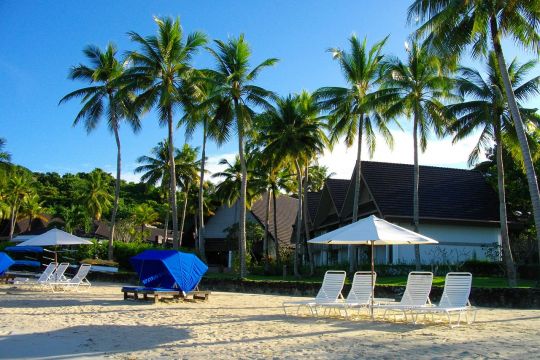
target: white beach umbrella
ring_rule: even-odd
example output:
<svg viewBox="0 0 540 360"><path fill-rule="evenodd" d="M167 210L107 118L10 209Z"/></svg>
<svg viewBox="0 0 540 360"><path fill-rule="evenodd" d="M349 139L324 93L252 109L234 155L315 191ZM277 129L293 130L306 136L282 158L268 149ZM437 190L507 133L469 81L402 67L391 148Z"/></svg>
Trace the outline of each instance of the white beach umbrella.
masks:
<svg viewBox="0 0 540 360"><path fill-rule="evenodd" d="M93 243L91 241L81 238L58 229L52 229L44 233L34 237L15 246L53 246L82 245L90 245ZM57 262L57 254L55 250L55 262Z"/></svg>
<svg viewBox="0 0 540 360"><path fill-rule="evenodd" d="M308 241L308 242L314 244L341 245L371 245L371 268L372 280L371 315L373 319L373 310L374 288L373 284L374 272L374 246L381 245L401 245L424 244L436 244L438 241L396 225L372 215L371 216L324 234Z"/></svg>

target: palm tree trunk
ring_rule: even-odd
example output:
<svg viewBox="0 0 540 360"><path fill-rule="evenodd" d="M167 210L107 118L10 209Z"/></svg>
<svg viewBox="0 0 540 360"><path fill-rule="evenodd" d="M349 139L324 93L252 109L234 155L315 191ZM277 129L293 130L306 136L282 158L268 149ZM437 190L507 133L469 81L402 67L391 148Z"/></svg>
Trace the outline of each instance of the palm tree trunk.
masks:
<svg viewBox="0 0 540 360"><path fill-rule="evenodd" d="M356 222L358 219L358 211L360 194L361 178L361 154L362 146L363 130L364 116L362 113L359 118L358 129L358 137L357 142L358 146L357 150L356 167L356 175L354 187L353 209L352 218L352 222ZM349 272L354 272L357 266L356 262L357 258L356 253L356 247L352 245L348 245ZM339 212L342 209L338 209Z"/></svg>
<svg viewBox="0 0 540 360"><path fill-rule="evenodd" d="M511 287L516 287L517 285L516 271L510 245L508 230L507 217L506 202L504 184L505 184L504 175L504 166L503 161L501 132L499 119L496 119L497 123L495 127L496 147L497 152L496 154L497 168L498 182L499 204L501 231L501 239L503 251L503 256L506 268L508 284Z"/></svg>
<svg viewBox="0 0 540 360"><path fill-rule="evenodd" d="M183 246L182 245L183 234L184 228L185 219L187 208L188 196L190 184L189 180L187 183L186 181L185 189L184 194L185 192L185 198L183 206L181 221L179 237L179 247Z"/></svg>
<svg viewBox="0 0 540 360"><path fill-rule="evenodd" d="M312 250L312 246L308 243L309 239L309 222L308 224L309 219L307 199L308 186L309 176L309 161L306 161L305 168L305 178L303 186L303 216L305 239L304 238L308 257L310 269L310 276L314 276L314 264Z"/></svg>
<svg viewBox="0 0 540 360"><path fill-rule="evenodd" d="M17 211L16 208L16 199L15 201L11 211L10 224L9 241L12 241L13 239L14 232L16 220Z"/></svg>
<svg viewBox="0 0 540 360"><path fill-rule="evenodd" d="M242 119L238 119L238 100L235 98L234 103L237 116L238 139L239 149L239 155L240 159L242 176L240 194L240 208L239 231L238 240L239 238L240 262L240 277L245 278L247 274L246 263L246 201L247 179L247 170L244 153L244 137Z"/></svg>
<svg viewBox="0 0 540 360"><path fill-rule="evenodd" d="M121 168L121 147L119 133L117 124L114 124L113 127L114 134L117 147L117 163L115 187L115 195L113 207L112 211L111 220L110 234L108 248L108 259L113 261L114 241L114 236L118 206L120 190Z"/></svg>
<svg viewBox="0 0 540 360"><path fill-rule="evenodd" d="M266 196L265 218L265 222L264 226L265 230L265 235L263 243L263 250L264 266L264 270L265 274L269 272L269 248L268 244L269 240L269 224L270 204L271 206L270 197L270 189L267 189Z"/></svg>
<svg viewBox="0 0 540 360"><path fill-rule="evenodd" d="M281 264L281 260L279 251L279 240L277 234L277 204L276 193L276 189L272 189L273 214L274 229L275 239L276 262L279 266Z"/></svg>
<svg viewBox="0 0 540 360"><path fill-rule="evenodd" d="M198 216L199 220L198 235L198 242L199 254L202 260L206 262L205 250L204 227L204 184L205 162L205 155L207 135L207 123L206 118L203 123L203 140L202 151L201 166L199 186L198 205Z"/></svg>
<svg viewBox="0 0 540 360"><path fill-rule="evenodd" d="M295 164L298 176L298 206L296 228L296 240L294 256L294 277L300 277L298 260L301 241L302 214L302 172L299 164L297 159L295 159Z"/></svg>
<svg viewBox="0 0 540 360"><path fill-rule="evenodd" d="M516 102L515 97L510 80L499 37L499 33L496 20L493 16L490 20L492 40L494 49L504 85L505 91L507 98L509 108L514 122L517 136L520 144L526 172L533 211L537 241L540 249L540 195L537 178L529 147L520 113Z"/></svg>
<svg viewBox="0 0 540 360"><path fill-rule="evenodd" d="M173 117L172 108L170 105L167 110L168 124L169 155L170 183L170 204L172 212L173 238L173 248L177 250L180 246L178 231L178 211L176 203L176 186L175 163L174 148L173 135L174 131L173 126Z"/></svg>
<svg viewBox="0 0 540 360"><path fill-rule="evenodd" d="M166 215L164 222L164 233L163 238L164 236L163 245L166 245L168 237L168 225L170 213L170 208L167 208Z"/></svg>
<svg viewBox="0 0 540 360"><path fill-rule="evenodd" d="M413 189L413 230L418 233L419 229L419 174L418 151L418 115L416 109L414 113L413 130L414 161ZM418 272L421 268L421 261L419 245L414 245L414 249L416 269Z"/></svg>

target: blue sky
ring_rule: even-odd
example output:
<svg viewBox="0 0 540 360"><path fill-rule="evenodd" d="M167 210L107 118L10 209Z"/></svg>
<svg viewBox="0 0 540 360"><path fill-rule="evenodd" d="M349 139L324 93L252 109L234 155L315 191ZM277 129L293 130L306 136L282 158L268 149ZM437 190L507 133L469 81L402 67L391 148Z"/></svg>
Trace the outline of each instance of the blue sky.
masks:
<svg viewBox="0 0 540 360"><path fill-rule="evenodd" d="M212 39L224 39L244 33L253 50L253 65L268 57L278 57L279 65L262 73L257 84L283 95L330 85L344 85L337 65L325 50L331 47L346 47L348 37L353 33L367 38L370 45L389 34L386 53L401 56L405 53L403 44L412 29L405 24L407 1L382 0L372 1L136 1L40 1L8 0L0 2L0 33L4 35L0 47L0 137L7 138L7 148L15 162L36 171L77 172L100 167L112 173L115 168L115 143L104 122L92 134L87 134L82 126L72 127L73 120L80 106L77 100L59 106L58 101L63 95L83 85L66 79L69 67L85 60L81 51L89 43L104 48L109 41L116 43L121 52L136 49L125 34L131 30L146 35L154 34L156 29L152 16L179 16L186 32L202 30ZM143 119L143 130L135 136L127 127L121 131L124 179L137 179L132 173L138 156L148 153L155 144L166 136L166 129L159 127L155 114L149 113ZM421 163L464 167L467 155L474 142L474 138L452 148L447 139L433 141L426 154L421 155ZM396 148L392 152L380 141L375 160L412 162L412 154L408 123L404 120L405 133L396 130ZM340 177L348 177L354 164L355 150L338 146L334 152L325 154L321 161ZM208 149L212 170L220 157L231 158L237 149L235 140L219 148L210 143ZM194 60L195 67L211 67L214 61L202 50ZM531 59L532 55L521 52L506 43L507 57L519 55L521 59ZM185 142L183 129L176 130L176 146ZM189 143L200 146L200 134L196 133ZM537 98L530 104L540 108L540 102ZM531 76L538 75L538 69Z"/></svg>

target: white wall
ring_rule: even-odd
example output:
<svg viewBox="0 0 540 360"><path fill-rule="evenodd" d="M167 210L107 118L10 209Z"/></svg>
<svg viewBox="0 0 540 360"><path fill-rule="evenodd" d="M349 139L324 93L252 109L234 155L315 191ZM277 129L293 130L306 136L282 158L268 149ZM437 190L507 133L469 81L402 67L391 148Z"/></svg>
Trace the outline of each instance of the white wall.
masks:
<svg viewBox="0 0 540 360"><path fill-rule="evenodd" d="M422 263L429 264L447 262L454 263L475 258L479 260L487 260L484 245L500 244L500 232L499 228L461 225L444 225L420 224L419 232L438 241L439 245L424 245L420 246L420 251ZM401 245L397 246L392 246L393 258L393 264L411 264L415 262L414 251L414 245ZM389 257L389 249L385 246L377 246L375 252L375 262L381 264L388 263ZM317 245L314 249L315 260L317 265L325 265L326 258L320 251L321 247ZM347 246L343 246L339 251L338 262L348 262ZM411 224L397 223L397 225L407 228L412 229Z"/></svg>
<svg viewBox="0 0 540 360"><path fill-rule="evenodd" d="M444 225L420 224L419 232L440 242L438 245L426 245L420 246L420 251L422 263L428 264L449 261L453 263L475 258L479 260L490 260L486 258L486 248L481 245L491 245L495 243L500 245L500 230L496 227L487 227L460 225ZM393 246L393 263L414 263L414 245L401 245L399 246ZM413 229L410 224L397 223L403 227Z"/></svg>

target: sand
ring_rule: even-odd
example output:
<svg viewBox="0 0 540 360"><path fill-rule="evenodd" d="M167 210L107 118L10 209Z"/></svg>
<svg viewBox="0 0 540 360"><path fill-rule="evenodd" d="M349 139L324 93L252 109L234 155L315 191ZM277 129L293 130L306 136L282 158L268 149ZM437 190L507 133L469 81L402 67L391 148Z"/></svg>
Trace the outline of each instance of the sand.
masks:
<svg viewBox="0 0 540 360"><path fill-rule="evenodd" d="M188 302L152 304L123 300L119 284L92 286L87 293L54 293L32 289L17 289L9 285L0 285L0 358L11 359L43 358L52 359L90 358L137 359L171 358L192 359L300 359L412 358L417 359L446 358L536 358L540 350L540 310L480 309L475 324L452 329L441 323L416 325L399 322L377 320L373 322L363 317L352 320L290 316L284 316L281 305L283 301L299 300L293 297L229 293L213 293L208 302Z"/></svg>

